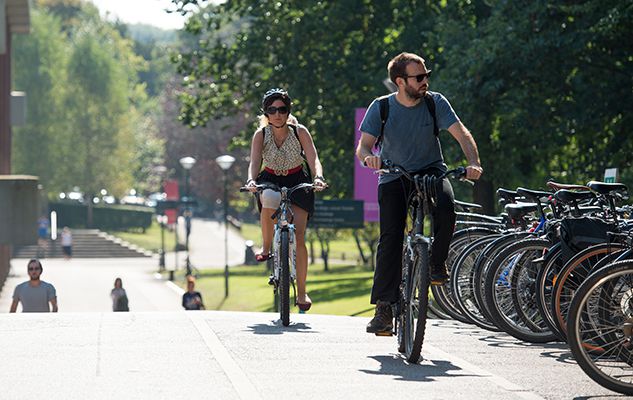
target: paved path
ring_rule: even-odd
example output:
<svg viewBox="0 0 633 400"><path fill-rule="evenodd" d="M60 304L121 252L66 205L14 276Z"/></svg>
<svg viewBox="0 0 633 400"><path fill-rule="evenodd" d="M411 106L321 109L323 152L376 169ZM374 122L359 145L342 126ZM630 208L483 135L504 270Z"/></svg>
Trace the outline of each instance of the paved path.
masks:
<svg viewBox="0 0 633 400"><path fill-rule="evenodd" d="M58 292L60 312L56 314L8 314L13 286L26 279L26 260L14 259L11 277L0 294L0 342L3 346L0 367L0 399L39 399L45 392L47 399L242 399L348 399L403 398L488 400L523 399L611 399L620 397L593 383L572 360L568 349L563 344L531 345L520 342L504 334L488 332L459 322L434 320L429 323L423 354L425 360L419 365L408 365L397 352L395 338L376 337L363 332L369 318L291 314L291 327L281 328L274 313L186 312L180 310L180 295L171 284L155 277L156 259L102 259L44 260L43 279L54 283ZM112 313L109 292L117 275L122 278L130 299L131 313Z"/></svg>
<svg viewBox="0 0 633 400"><path fill-rule="evenodd" d="M169 311L180 310L180 296L168 287L163 280L156 279L154 274L158 267L157 260L153 258L81 259L77 258L69 261L61 259L42 259L43 267L42 280L52 283L56 287L60 312L107 312L112 310L112 303L109 295L116 277L120 277L127 292L131 311ZM17 284L27 280L27 259L12 259L10 275L0 293L0 313L8 312L12 299L13 290Z"/></svg>
<svg viewBox="0 0 633 400"><path fill-rule="evenodd" d="M459 323L431 320L423 353L425 360L419 365L409 365L395 352L396 340L363 333L367 318L314 315L292 315L292 325L286 328L279 326L275 315L266 313L194 312L169 312L22 314L0 314L0 340L3 345L3 361L0 365L1 397L9 399L39 399L46 392L46 399L204 399L406 399L410 398L466 400L527 399L611 399L619 397L591 382L574 363L563 345L534 346L522 344L504 335L483 332Z"/></svg>
<svg viewBox="0 0 633 400"><path fill-rule="evenodd" d="M193 265L198 268L224 268L226 263L225 254L225 232L224 225L217 221L194 218L192 221L192 227L189 240L190 256L190 260ZM245 257L245 241L235 229L228 229L228 266L243 265ZM182 217L179 226L179 237L181 243L185 244L185 227L184 220ZM173 266L175 262L175 256L173 252L169 252L166 256L166 266L169 268ZM186 252L179 252L178 257L178 264L180 268L184 268L186 255Z"/></svg>

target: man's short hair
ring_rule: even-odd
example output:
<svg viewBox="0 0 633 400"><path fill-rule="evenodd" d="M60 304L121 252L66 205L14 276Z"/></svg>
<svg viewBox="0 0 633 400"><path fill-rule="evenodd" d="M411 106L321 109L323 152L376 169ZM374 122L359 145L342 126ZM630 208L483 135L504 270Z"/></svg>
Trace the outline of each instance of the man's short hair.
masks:
<svg viewBox="0 0 633 400"><path fill-rule="evenodd" d="M27 269L32 263L36 263L38 265L39 269L43 271L43 267L39 259L30 259L27 264Z"/></svg>
<svg viewBox="0 0 633 400"><path fill-rule="evenodd" d="M421 57L417 55L412 53L402 52L389 61L387 69L389 74L390 80L396 85L396 78L406 76L406 68L409 63L416 63L420 64L425 65L425 60Z"/></svg>

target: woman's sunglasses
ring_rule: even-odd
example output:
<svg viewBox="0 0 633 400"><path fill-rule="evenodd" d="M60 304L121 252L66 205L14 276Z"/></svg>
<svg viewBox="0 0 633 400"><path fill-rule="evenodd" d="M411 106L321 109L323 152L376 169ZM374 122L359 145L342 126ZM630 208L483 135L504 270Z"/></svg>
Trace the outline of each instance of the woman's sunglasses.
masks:
<svg viewBox="0 0 633 400"><path fill-rule="evenodd" d="M289 110L288 111L288 107L284 106L279 107L269 106L265 111L266 114L269 115L273 115L277 113L278 112L281 114L287 114Z"/></svg>

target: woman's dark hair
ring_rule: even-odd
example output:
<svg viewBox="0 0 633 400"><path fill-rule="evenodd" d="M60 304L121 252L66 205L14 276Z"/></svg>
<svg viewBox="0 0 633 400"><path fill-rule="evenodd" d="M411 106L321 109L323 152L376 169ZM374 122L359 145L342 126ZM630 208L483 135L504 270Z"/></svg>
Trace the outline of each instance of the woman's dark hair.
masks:
<svg viewBox="0 0 633 400"><path fill-rule="evenodd" d="M276 100L282 100L285 106L287 107L289 112L291 111L291 99L286 91L280 88L274 88L267 91L264 95L262 101L262 109L264 113L267 108Z"/></svg>

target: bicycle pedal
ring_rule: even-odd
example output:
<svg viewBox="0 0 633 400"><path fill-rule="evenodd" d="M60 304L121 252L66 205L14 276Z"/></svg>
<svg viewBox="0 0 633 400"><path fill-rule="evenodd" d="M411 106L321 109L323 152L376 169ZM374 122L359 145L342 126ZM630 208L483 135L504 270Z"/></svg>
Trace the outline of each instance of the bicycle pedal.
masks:
<svg viewBox="0 0 633 400"><path fill-rule="evenodd" d="M393 332L391 331L386 331L382 332L376 332L375 335L378 336L390 337L393 336Z"/></svg>
<svg viewBox="0 0 633 400"><path fill-rule="evenodd" d="M269 277L268 284L269 285L273 286L275 282L274 283L274 278L272 275Z"/></svg>

